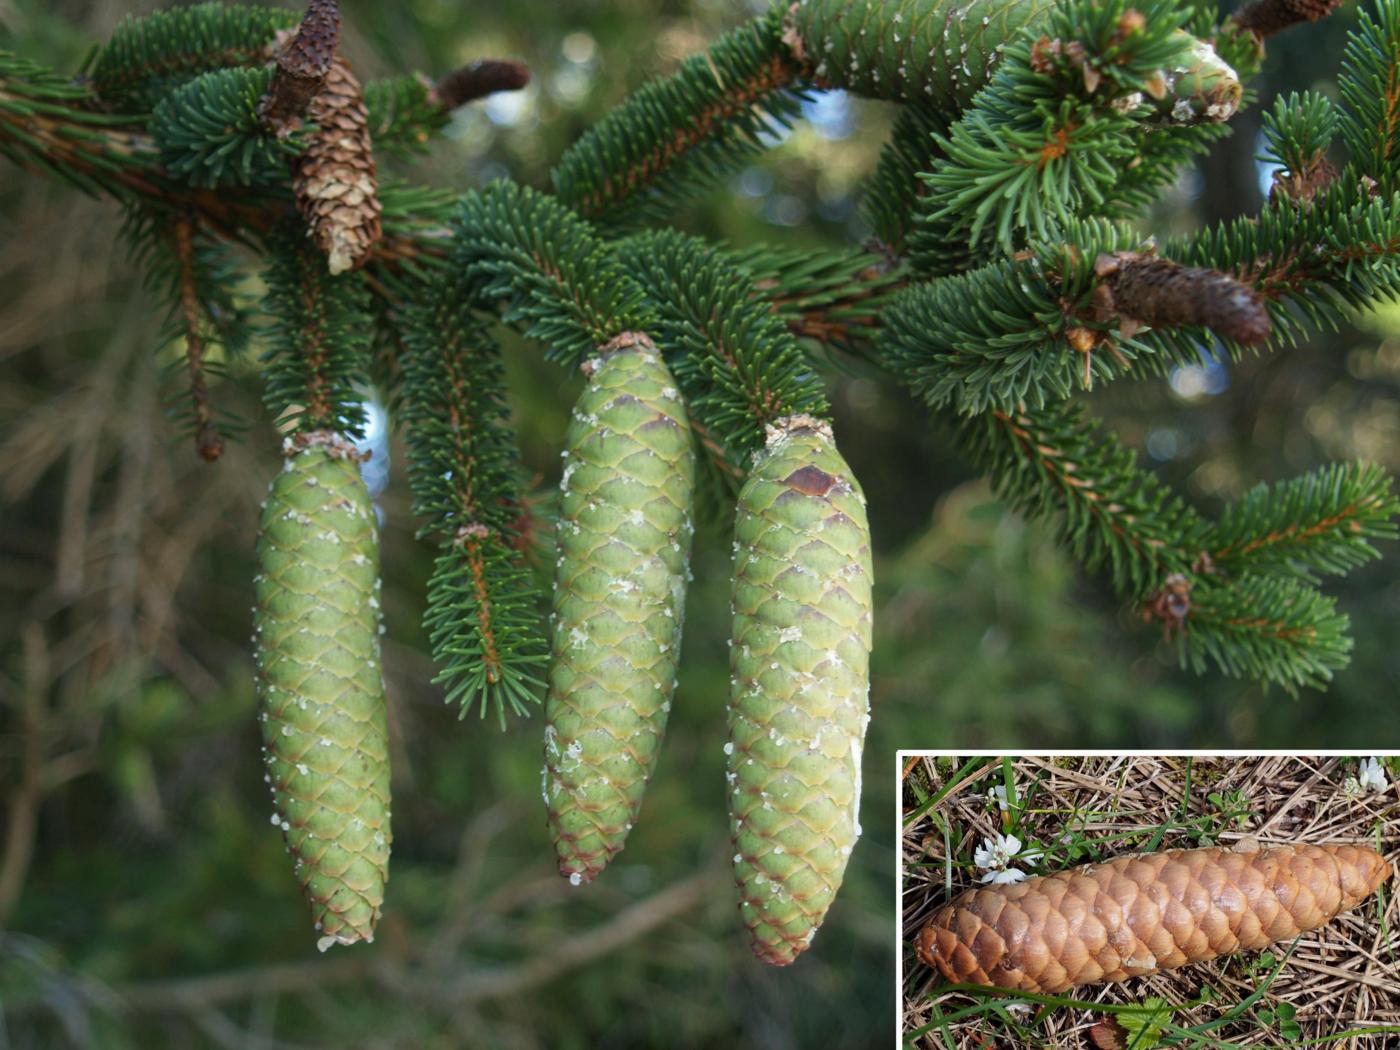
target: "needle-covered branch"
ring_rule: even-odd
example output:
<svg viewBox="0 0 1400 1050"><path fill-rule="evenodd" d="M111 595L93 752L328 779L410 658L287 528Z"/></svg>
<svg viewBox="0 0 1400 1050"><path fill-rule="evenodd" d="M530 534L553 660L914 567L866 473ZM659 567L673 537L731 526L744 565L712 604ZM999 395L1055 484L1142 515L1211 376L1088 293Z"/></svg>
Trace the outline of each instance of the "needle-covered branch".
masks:
<svg viewBox="0 0 1400 1050"><path fill-rule="evenodd" d="M1350 169L1356 177L1370 178L1384 194L1400 189L1400 63L1396 57L1400 52L1400 4L1390 0L1380 0L1372 8L1359 11L1357 28L1350 32L1338 81L1342 110L1339 126L1342 139L1350 155Z"/></svg>
<svg viewBox="0 0 1400 1050"><path fill-rule="evenodd" d="M704 53L688 58L673 76L651 82L637 91L581 137L562 157L551 175L559 198L588 218L611 223L627 223L664 215L688 194L713 183L718 176L734 169L761 150L764 135L790 124L798 114L799 96L793 89L800 68L782 42L781 7L774 7L766 16L733 30Z"/></svg>
<svg viewBox="0 0 1400 1050"><path fill-rule="evenodd" d="M324 262L296 231L289 230L274 239L264 280L267 290L265 312L270 319L264 356L265 400L272 416L301 433L325 430L358 437L364 426L364 395L369 363L369 294L361 275L333 276L326 272Z"/></svg>
<svg viewBox="0 0 1400 1050"><path fill-rule="evenodd" d="M1302 566L1321 571L1348 569L1371 555L1367 537L1390 537L1397 508L1384 475L1365 468L1304 477L1273 490L1254 491L1218 525L1211 525L1140 466L1132 452L1094 426L1077 409L1059 406L1035 413L991 413L962 423L958 437L973 461L989 472L999 492L1011 505L1038 517L1050 517L1078 560L1091 570L1106 570L1119 596L1140 607L1144 621L1159 623L1176 645L1183 664L1202 672L1211 663L1229 675L1276 683L1289 690L1323 684L1346 663L1351 646L1346 617L1336 611L1335 602L1312 587Z"/></svg>
<svg viewBox="0 0 1400 1050"><path fill-rule="evenodd" d="M1206 541L1211 564L1220 572L1292 574L1310 580L1320 573L1341 575L1380 556L1371 541L1397 538L1395 519L1400 510L1389 474L1371 463L1337 464L1277 485L1259 485L1225 509Z"/></svg>
<svg viewBox="0 0 1400 1050"><path fill-rule="evenodd" d="M1140 142L1160 126L1188 127L1225 121L1237 110L1243 93L1237 74L1207 44L1182 31L1186 13L1167 0L1136 5L1120 0L1113 3L1066 3L1052 9L1039 36L1029 32L1008 44L996 72L946 134L935 138L939 156L924 177L927 187L919 202L919 229L909 242L914 263L934 274L965 269L969 262L1014 250L1028 239L1043 239L1080 216L1126 216L1139 201L1142 181L1166 182L1167 172L1137 172L1126 195L1115 190L1133 168L1176 163L1190 156L1180 146L1193 139L1209 142L1213 132L1178 132L1172 149L1143 152Z"/></svg>
<svg viewBox="0 0 1400 1050"><path fill-rule="evenodd" d="M670 231L637 235L617 244L618 257L627 273L640 285L654 317L656 338L702 432L717 436L726 452L721 469L732 475L745 475L752 455L764 446L766 426L781 417L800 413L822 415L828 410L820 379L811 369L784 320L768 308L743 269L725 254L694 238Z"/></svg>
<svg viewBox="0 0 1400 1050"><path fill-rule="evenodd" d="M269 49L278 31L298 25L297 15L290 10L210 2L130 17L117 26L107 44L98 51L87 71L92 90L104 104L126 113L146 113L173 89L203 73L224 68L262 65L270 56Z"/></svg>
<svg viewBox="0 0 1400 1050"><path fill-rule="evenodd" d="M586 222L557 200L512 182L499 181L463 198L460 214L453 226L455 260L485 297L504 300L503 319L528 337L540 340L556 360L573 367L621 333L645 328L641 291Z"/></svg>
<svg viewBox="0 0 1400 1050"><path fill-rule="evenodd" d="M403 364L403 419L407 425L414 512L426 520L420 534L433 535L439 546L423 618L448 703L460 703L463 716L477 705L483 718L493 708L503 726L507 709L521 715L539 697L545 652L541 599L522 550L530 541L519 529L523 472L509 415L499 350L489 333L490 316L482 313L461 281L444 272L429 284L416 286L401 323L407 352Z"/></svg>

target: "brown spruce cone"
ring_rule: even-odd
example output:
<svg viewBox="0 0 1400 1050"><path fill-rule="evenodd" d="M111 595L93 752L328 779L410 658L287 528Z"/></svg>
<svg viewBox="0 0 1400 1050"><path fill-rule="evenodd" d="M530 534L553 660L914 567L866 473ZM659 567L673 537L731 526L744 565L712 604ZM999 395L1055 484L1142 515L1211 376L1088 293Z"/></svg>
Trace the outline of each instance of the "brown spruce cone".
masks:
<svg viewBox="0 0 1400 1050"><path fill-rule="evenodd" d="M294 168L293 185L297 205L310 227L310 234L327 257L330 272L335 275L357 267L381 235L381 206L377 193L377 179L367 115L360 85L343 57L337 56L330 66L323 87L307 105L306 119L316 126Z"/></svg>
<svg viewBox="0 0 1400 1050"><path fill-rule="evenodd" d="M1083 865L1019 883L975 888L936 912L915 940L920 961L938 968L948 980L1051 995L1079 985L1120 981L1237 952L1257 950L1321 926L1371 895L1391 874L1391 865L1376 851L1365 847L1297 845L1241 852L1214 847L1119 857L1107 863Z"/></svg>

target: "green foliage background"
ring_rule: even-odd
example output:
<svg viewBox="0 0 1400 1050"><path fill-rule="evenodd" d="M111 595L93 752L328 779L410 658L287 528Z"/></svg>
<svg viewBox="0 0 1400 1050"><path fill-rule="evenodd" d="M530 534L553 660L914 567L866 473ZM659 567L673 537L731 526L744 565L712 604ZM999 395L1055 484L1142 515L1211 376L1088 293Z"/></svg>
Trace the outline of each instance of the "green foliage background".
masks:
<svg viewBox="0 0 1400 1050"><path fill-rule="evenodd" d="M246 439L209 468L165 419L166 398L180 395L176 346L161 344L160 301L144 290L120 239L117 209L7 165L0 172L0 782L8 810L0 884L0 1045L127 1047L847 1047L887 1045L893 1019L895 747L1396 747L1400 571L1393 557L1335 584L1357 632L1355 659L1327 693L1285 694L1179 672L1151 630L1126 619L1100 582L1077 575L1046 533L1004 512L949 449L949 436L889 380L845 361L830 387L840 445L869 493L877 551L877 614L864 828L843 893L811 952L789 970L769 970L748 957L726 872L723 758L729 535L712 519L698 535L679 690L659 770L628 848L598 885L577 892L555 875L538 794L542 723L459 723L435 686L420 621L432 549L414 541L402 446L396 442L383 555L395 800L395 849L385 919L376 945L319 958L261 782L248 645L255 512L278 457L254 382L216 382L215 401L250 422ZM505 173L538 187L563 148L647 75L663 72L757 8L714 0L345 2L346 49L363 78L415 69L438 73L483 55L522 57L536 73L530 90L461 112L432 157L390 171L459 190ZM1231 367L1219 393L1190 394L1196 376L1110 388L1093 407L1192 497L1211 509L1257 482L1292 476L1330 460L1364 457L1400 471L1400 314L1376 317L1293 351ZM858 181L869 173L892 112L874 102L803 124L757 164L677 218L686 231L743 245L761 239L797 247L859 241ZM155 6L114 0L0 0L0 45L68 69L125 14ZM519 437L542 490L552 485L576 381L506 332L506 358ZM1162 233L1255 207L1257 105L1153 219ZM1260 94L1331 85L1353 5L1342 16L1273 40ZM714 875L666 922L611 943L607 924L698 872ZM594 951L576 966L564 946Z"/></svg>

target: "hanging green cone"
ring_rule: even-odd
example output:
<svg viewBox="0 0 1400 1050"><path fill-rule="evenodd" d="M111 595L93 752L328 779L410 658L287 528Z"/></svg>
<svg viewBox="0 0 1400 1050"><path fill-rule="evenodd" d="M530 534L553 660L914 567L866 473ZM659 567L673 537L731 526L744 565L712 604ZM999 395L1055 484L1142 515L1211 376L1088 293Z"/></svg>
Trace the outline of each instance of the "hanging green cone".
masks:
<svg viewBox="0 0 1400 1050"><path fill-rule="evenodd" d="M755 954L766 962L785 966L810 944L837 891L860 830L861 753L868 716L868 661L871 644L872 568L864 498L850 470L836 448L828 425L809 416L790 416L769 427L767 444L740 492L736 516L729 740L726 745L734 869L741 896L740 908Z"/></svg>
<svg viewBox="0 0 1400 1050"><path fill-rule="evenodd" d="M282 829L320 936L318 947L372 940L384 895L390 847L389 774L385 697L380 664L378 551L374 512L350 444L332 432L317 431L289 440L284 468L273 481L263 509L258 542L254 636L265 758L275 806L272 821Z"/></svg>
<svg viewBox="0 0 1400 1050"><path fill-rule="evenodd" d="M561 872L577 885L592 880L625 844L658 753L675 683L692 526L693 454L684 404L660 353L645 335L624 333L588 364L589 384L578 400L567 435L558 530L559 555L554 592L553 655L549 674L542 790Z"/></svg>
<svg viewBox="0 0 1400 1050"><path fill-rule="evenodd" d="M988 80L1006 43L1027 26L1044 21L1052 5L1048 0L800 0L789 9L786 40L798 58L808 62L820 84L847 88L863 95L931 106L943 110L960 110Z"/></svg>

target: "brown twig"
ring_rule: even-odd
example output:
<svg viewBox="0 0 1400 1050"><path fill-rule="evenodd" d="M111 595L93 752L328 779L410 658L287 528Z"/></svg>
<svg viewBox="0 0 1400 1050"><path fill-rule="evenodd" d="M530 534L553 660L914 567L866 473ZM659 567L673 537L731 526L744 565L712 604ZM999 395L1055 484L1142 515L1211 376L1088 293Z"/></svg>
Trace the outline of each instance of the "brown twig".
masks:
<svg viewBox="0 0 1400 1050"><path fill-rule="evenodd" d="M187 213L175 220L173 232L178 271L179 300L186 341L186 355L195 424L196 449L206 463L218 460L226 445L213 420L204 365L205 346L200 327L200 307L196 285L193 239L194 218Z"/></svg>
<svg viewBox="0 0 1400 1050"><path fill-rule="evenodd" d="M498 92L519 90L525 87L531 79L530 71L522 62L508 60L482 59L467 64L437 80L429 92L429 99L445 111L453 110L470 102Z"/></svg>
<svg viewBox="0 0 1400 1050"><path fill-rule="evenodd" d="M352 953L311 961L269 965L214 974L93 989L74 988L100 1000L112 1011L132 1013L170 1013L199 1011L270 995L323 991L331 987L367 981L378 986L408 992L426 1002L458 1009L467 1004L515 997L546 984L581 966L613 953L706 902L725 881L719 869L708 868L628 906L602 924L578 934L552 941L547 950L522 962L493 969L470 969L436 981L424 966L420 948L398 958ZM18 998L7 1004L15 1016L41 1006L41 1000Z"/></svg>
<svg viewBox="0 0 1400 1050"><path fill-rule="evenodd" d="M29 623L22 636L25 669L24 680L18 687L18 720L21 737L20 782L11 788L3 854L0 858L0 924L7 922L20 896L32 856L39 806L44 793L44 707L43 694L47 679L48 651L38 624Z"/></svg>
<svg viewBox="0 0 1400 1050"><path fill-rule="evenodd" d="M310 0L306 13L295 33L277 55L275 72L268 93L260 103L259 112L264 123L280 138L285 138L299 127L308 106L324 85L339 45L340 15L337 0Z"/></svg>

